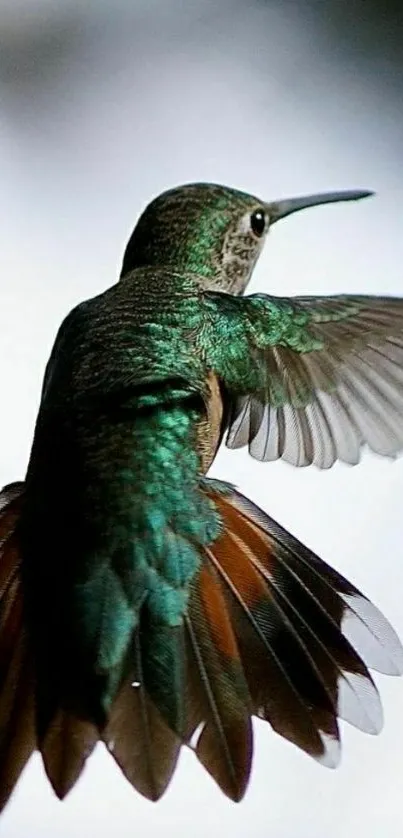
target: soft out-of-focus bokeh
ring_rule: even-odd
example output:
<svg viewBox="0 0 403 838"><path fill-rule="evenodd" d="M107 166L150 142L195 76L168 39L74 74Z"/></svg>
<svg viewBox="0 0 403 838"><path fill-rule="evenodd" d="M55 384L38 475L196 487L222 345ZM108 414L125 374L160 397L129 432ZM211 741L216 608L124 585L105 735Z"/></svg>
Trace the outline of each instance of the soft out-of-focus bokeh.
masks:
<svg viewBox="0 0 403 838"><path fill-rule="evenodd" d="M0 484L22 477L27 462L44 366L60 320L73 304L103 289L116 278L125 241L142 207L166 187L190 180L215 180L254 192L267 199L336 188L368 187L377 190L378 197L358 204L311 210L276 226L256 272L253 289L283 294L353 291L403 294L402 170L403 12L398 2L284 2L273 0L141 0L89 1L2 0L0 7L0 373ZM87 836L200 836L222 834L260 838L343 838L361 830L369 838L398 838L402 832L401 786L403 773L402 682L379 678L385 709L385 730L376 740L345 726L343 763L337 772L326 771L259 723L253 778L246 799L238 806L225 800L190 754L184 754L171 789L159 804L149 804L133 792L100 748L91 760L80 783L62 805L52 797L37 756L32 760L0 822L0 838ZM403 516L403 462L385 463L367 453L359 469L337 466L327 473L252 462L245 453L223 451L214 465L214 474L230 479L373 598L403 635Z"/></svg>

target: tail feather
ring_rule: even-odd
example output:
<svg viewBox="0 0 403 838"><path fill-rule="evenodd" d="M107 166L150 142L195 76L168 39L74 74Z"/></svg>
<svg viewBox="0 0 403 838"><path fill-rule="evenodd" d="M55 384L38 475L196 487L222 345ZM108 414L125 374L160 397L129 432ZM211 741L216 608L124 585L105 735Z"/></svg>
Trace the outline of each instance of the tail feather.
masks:
<svg viewBox="0 0 403 838"><path fill-rule="evenodd" d="M145 608L141 617L140 628L142 640L142 678L145 689L151 700L158 708L164 717L169 727L180 737L184 734L185 726L185 642L183 625L173 626L153 621Z"/></svg>
<svg viewBox="0 0 403 838"><path fill-rule="evenodd" d="M73 787L80 776L87 760L94 748L99 738L99 733L96 727L91 722L79 718L60 707L40 744L39 745L46 773L55 793L59 799L63 799Z"/></svg>
<svg viewBox="0 0 403 838"><path fill-rule="evenodd" d="M245 792L251 764L252 748L251 703L235 636L219 579L213 566L205 564L202 568L191 594L186 622L188 645L188 715L189 727L187 741L193 747L198 758L227 795L235 800L240 800Z"/></svg>
<svg viewBox="0 0 403 838"><path fill-rule="evenodd" d="M144 685L142 654L140 634L137 630L130 653L131 669L113 705L110 718L102 737L109 751L130 783L143 795L153 801L158 800L167 788L175 769L181 745L179 737L172 732L147 694Z"/></svg>
<svg viewBox="0 0 403 838"><path fill-rule="evenodd" d="M27 652L26 638L21 634L15 645L13 655L7 676L3 679L3 671L1 679L0 716L0 812L6 804L24 768L36 746L35 741L34 696L32 670Z"/></svg>
<svg viewBox="0 0 403 838"><path fill-rule="evenodd" d="M24 767L35 747L34 704L34 688L33 675L23 623L23 606L19 556L14 531L21 507L23 483L16 483L5 487L0 494L0 811L7 802Z"/></svg>

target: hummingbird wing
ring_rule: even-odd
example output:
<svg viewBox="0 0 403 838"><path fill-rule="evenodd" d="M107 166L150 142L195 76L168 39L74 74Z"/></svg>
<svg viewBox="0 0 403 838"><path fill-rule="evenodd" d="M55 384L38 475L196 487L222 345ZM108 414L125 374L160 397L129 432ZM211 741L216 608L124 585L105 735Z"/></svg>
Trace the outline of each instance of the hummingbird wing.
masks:
<svg viewBox="0 0 403 838"><path fill-rule="evenodd" d="M242 299L219 301L226 311L226 327L231 343L227 351L232 353L232 373L222 372L231 402L226 444L232 449L248 445L252 456L259 460L269 461L281 458L296 466L314 464L320 468L329 468L337 459L355 465L359 460L363 444L380 455L394 457L403 447L403 299L390 297L350 296L278 298L262 295L255 295Z"/></svg>

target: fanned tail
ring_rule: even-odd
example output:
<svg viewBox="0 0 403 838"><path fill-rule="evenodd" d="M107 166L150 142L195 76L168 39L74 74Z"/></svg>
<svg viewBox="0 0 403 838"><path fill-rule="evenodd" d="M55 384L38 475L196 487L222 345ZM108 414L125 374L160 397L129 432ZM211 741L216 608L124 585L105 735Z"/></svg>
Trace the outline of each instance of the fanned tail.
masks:
<svg viewBox="0 0 403 838"><path fill-rule="evenodd" d="M198 557L199 567L189 585L189 594L182 620L167 625L156 619L146 598L140 610L140 619L129 645L122 683L112 702L104 727L91 718L76 716L60 697L60 705L43 737L36 732L40 699L33 658L25 629L20 564L16 527L23 499L24 483L13 484L0 492L0 810L5 804L34 748L41 751L48 777L58 797L64 797L77 780L98 739L102 740L130 783L149 800L159 800L172 778L182 743L193 749L202 764L230 799L240 800L246 790L251 770L253 747L252 716L267 720L275 731L324 764L332 767L338 763L340 740L338 717L369 733L377 733L382 727L382 707L368 668L389 674L403 673L403 649L391 626L365 596L233 488L204 478L200 486L209 510L221 521L218 538L209 537L207 527L204 544L188 541L189 548Z"/></svg>
<svg viewBox="0 0 403 838"><path fill-rule="evenodd" d="M340 739L338 718L343 718L363 731L374 734L380 731L383 719L380 699L368 668L388 674L401 674L403 670L403 649L395 633L383 616L356 588L231 487L205 479L204 489L214 501L222 519L222 533L215 543L205 550L202 568L194 584L186 619L189 653L188 687L190 724L187 740L202 763L228 796L235 800L241 799L249 778L252 748L251 716L255 715L269 722L275 731L327 766L334 767L339 761Z"/></svg>

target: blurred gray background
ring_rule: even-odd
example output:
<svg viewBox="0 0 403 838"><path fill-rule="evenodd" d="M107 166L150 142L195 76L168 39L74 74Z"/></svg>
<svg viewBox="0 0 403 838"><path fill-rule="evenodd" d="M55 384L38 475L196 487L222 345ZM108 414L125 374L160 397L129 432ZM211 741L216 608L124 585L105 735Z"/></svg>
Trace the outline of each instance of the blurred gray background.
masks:
<svg viewBox="0 0 403 838"><path fill-rule="evenodd" d="M115 280L126 240L144 204L165 188L194 179L223 182L270 199L323 190L360 187L376 189L377 197L359 204L311 210L276 226L256 271L253 289L279 294L357 292L403 294L402 204L403 200L403 7L401 2L249 0L88 0L85 4L75 0L0 0L0 485L23 476L29 452L44 367L60 320L75 303L100 291ZM385 707L385 729L377 740L344 726L344 761L335 773L320 767L262 725L256 724L257 748L251 785L244 802L237 806L225 800L189 753L183 755L169 794L156 806L135 795L101 747L90 761L81 781L63 805L53 798L37 756L32 759L0 824L0 838L87 836L212 836L219 835L290 838L340 838L364 831L367 838L400 838L403 827L401 796L403 769L403 682L378 678ZM403 636L403 513L403 462L389 463L367 454L359 468L337 466L327 473L254 463L245 453L222 451L214 466L214 474L231 480L374 599Z"/></svg>

